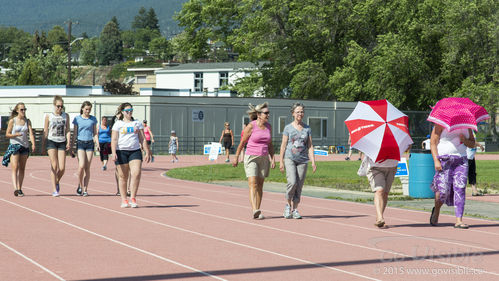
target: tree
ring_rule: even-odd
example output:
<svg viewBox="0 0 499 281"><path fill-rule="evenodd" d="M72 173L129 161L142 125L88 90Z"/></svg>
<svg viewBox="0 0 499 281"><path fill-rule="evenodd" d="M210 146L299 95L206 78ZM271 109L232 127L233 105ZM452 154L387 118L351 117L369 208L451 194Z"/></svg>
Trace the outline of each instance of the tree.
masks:
<svg viewBox="0 0 499 281"><path fill-rule="evenodd" d="M123 83L113 80L110 81L103 84L104 91L108 92L114 95L136 95L137 93L132 91L132 85Z"/></svg>
<svg viewBox="0 0 499 281"><path fill-rule="evenodd" d="M16 62L25 58L30 52L32 47L31 41L31 35L28 33L14 27L4 27L0 26L0 62Z"/></svg>
<svg viewBox="0 0 499 281"><path fill-rule="evenodd" d="M160 31L159 22L155 12L153 8L150 8L147 13L145 21L145 28L149 28L148 29Z"/></svg>
<svg viewBox="0 0 499 281"><path fill-rule="evenodd" d="M170 49L170 45L167 39L163 37L155 37L149 44L149 50L152 54L156 55L159 59L163 60L167 60L170 56L171 52Z"/></svg>
<svg viewBox="0 0 499 281"><path fill-rule="evenodd" d="M134 46L136 49L140 49L144 50L148 49L149 45L150 42L155 38L157 38L161 36L158 30L154 30L146 28L141 28L134 31Z"/></svg>
<svg viewBox="0 0 499 281"><path fill-rule="evenodd" d="M33 43L32 54L38 53L40 51L44 51L50 49L50 44L48 40L44 31L43 30L40 36L37 30L33 36Z"/></svg>
<svg viewBox="0 0 499 281"><path fill-rule="evenodd" d="M147 26L147 12L145 8L143 7L141 7L138 12L138 16L137 14L134 18L134 20L132 23L132 29L137 29L146 28Z"/></svg>
<svg viewBox="0 0 499 281"><path fill-rule="evenodd" d="M97 47L97 59L100 65L108 65L114 61L121 61L123 49L120 32L115 22L111 21L106 24L101 33Z"/></svg>
<svg viewBox="0 0 499 281"><path fill-rule="evenodd" d="M63 27L56 25L47 33L47 39L50 44L50 48L51 47L55 45L59 45L62 46L66 51L68 47L68 36Z"/></svg>
<svg viewBox="0 0 499 281"><path fill-rule="evenodd" d="M84 39L81 44L82 46L80 54L80 59L83 65L92 65L96 63L97 61L97 52L96 52L98 41L97 39Z"/></svg>

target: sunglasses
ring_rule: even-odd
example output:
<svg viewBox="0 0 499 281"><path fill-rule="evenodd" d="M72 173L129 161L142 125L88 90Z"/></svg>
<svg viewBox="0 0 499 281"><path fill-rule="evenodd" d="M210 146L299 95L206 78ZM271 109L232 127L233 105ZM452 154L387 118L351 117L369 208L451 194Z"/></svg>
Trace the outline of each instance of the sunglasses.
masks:
<svg viewBox="0 0 499 281"><path fill-rule="evenodd" d="M133 108L129 108L127 109L123 109L124 112L133 112Z"/></svg>
<svg viewBox="0 0 499 281"><path fill-rule="evenodd" d="M23 109L19 109L19 111L23 111L24 112L28 110L25 108Z"/></svg>
<svg viewBox="0 0 499 281"><path fill-rule="evenodd" d="M62 105L56 105L57 108L62 108L64 106Z"/></svg>
<svg viewBox="0 0 499 281"><path fill-rule="evenodd" d="M261 112L262 114L269 115L270 113L270 111L265 111L267 112Z"/></svg>

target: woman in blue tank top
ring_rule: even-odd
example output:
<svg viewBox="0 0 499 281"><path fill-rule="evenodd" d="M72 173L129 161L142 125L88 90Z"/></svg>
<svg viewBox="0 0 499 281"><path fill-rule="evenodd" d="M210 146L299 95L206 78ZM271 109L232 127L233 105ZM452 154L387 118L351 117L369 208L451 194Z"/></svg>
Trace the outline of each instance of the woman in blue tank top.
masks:
<svg viewBox="0 0 499 281"><path fill-rule="evenodd" d="M99 135L100 157L103 167L102 165L102 170L107 170L108 154L109 156L110 152L111 146L110 148L111 140L111 135L110 126L109 128L107 117L103 116L101 121L101 125L99 127L98 135Z"/></svg>

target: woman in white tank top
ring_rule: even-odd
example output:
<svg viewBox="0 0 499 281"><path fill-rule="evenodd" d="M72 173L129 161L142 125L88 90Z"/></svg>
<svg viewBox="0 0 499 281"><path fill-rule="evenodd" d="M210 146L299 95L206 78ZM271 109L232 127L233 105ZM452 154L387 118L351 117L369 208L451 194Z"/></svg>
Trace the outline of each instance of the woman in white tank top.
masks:
<svg viewBox="0 0 499 281"><path fill-rule="evenodd" d="M10 139L10 145L18 147L19 149L11 155L10 159L12 171L12 181L14 189L14 196L25 196L22 190L22 186L26 164L29 154L29 150L28 133L32 146L32 151L35 151L35 140L30 120L26 118L26 108L24 103L17 103L11 113L6 132L6 137Z"/></svg>
<svg viewBox="0 0 499 281"><path fill-rule="evenodd" d="M69 116L63 110L63 99L59 96L55 96L53 101L54 107L53 113L48 114L45 116L44 127L44 133L42 141L42 154L48 153L51 165L52 196L57 197L59 196L60 187L59 183L65 171L66 151L69 151L71 147L71 143L69 125Z"/></svg>

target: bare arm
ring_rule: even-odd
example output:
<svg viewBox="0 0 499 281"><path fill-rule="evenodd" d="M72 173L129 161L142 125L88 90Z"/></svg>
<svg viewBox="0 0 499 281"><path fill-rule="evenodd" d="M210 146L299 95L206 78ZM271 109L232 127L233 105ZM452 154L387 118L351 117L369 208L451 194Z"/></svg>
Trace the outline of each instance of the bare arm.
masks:
<svg viewBox="0 0 499 281"><path fill-rule="evenodd" d="M245 127L242 140L240 142L236 151L236 155L234 159L233 165L235 168L238 164L238 162L239 156L246 143L247 143L252 133L253 125L250 123Z"/></svg>
<svg viewBox="0 0 499 281"><path fill-rule="evenodd" d="M469 137L468 138L464 137L465 136L461 134L460 137L461 142L464 143L465 146L469 148L475 148L476 146L475 139L473 133L471 129L468 129L468 133Z"/></svg>
<svg viewBox="0 0 499 281"><path fill-rule="evenodd" d="M431 152L434 162L435 170L437 171L441 171L442 169L441 164L438 158L438 151L437 147L439 143L441 134L443 130L443 129L440 125L436 124L435 125L431 133L430 144Z"/></svg>
<svg viewBox="0 0 499 281"><path fill-rule="evenodd" d="M151 151L146 139L145 136L143 129L140 129L139 132L139 140L142 145L143 148L146 152L145 159L146 163L149 163L151 158Z"/></svg>
<svg viewBox="0 0 499 281"><path fill-rule="evenodd" d="M117 156L116 151L117 151L118 135L118 131L116 131L112 130L111 137L111 149L113 156L113 157L115 161L117 160Z"/></svg>
<svg viewBox="0 0 499 281"><path fill-rule="evenodd" d="M315 173L316 169L315 159L314 148L312 142L312 138L313 137L309 136L309 148L308 146L309 159L311 159L312 163L313 172Z"/></svg>
<svg viewBox="0 0 499 281"><path fill-rule="evenodd" d="M100 151L100 147L98 134L99 128L98 129L98 124L96 123L94 127L93 134L94 138L94 142L96 146L96 150L99 151Z"/></svg>
<svg viewBox="0 0 499 281"><path fill-rule="evenodd" d="M6 132L6 138L14 138L22 135L21 133L17 133L13 134L11 133L14 125L14 119L10 119L8 123L7 129Z"/></svg>
<svg viewBox="0 0 499 281"><path fill-rule="evenodd" d="M234 144L234 135L232 130L230 130L231 137L232 143L232 147Z"/></svg>
<svg viewBox="0 0 499 281"><path fill-rule="evenodd" d="M273 144L272 139L272 137L268 145L268 149L271 160L271 168L274 169L275 167L275 156ZM270 129L271 137L272 135L272 130Z"/></svg>
<svg viewBox="0 0 499 281"><path fill-rule="evenodd" d="M222 129L222 133L219 141L220 144L222 141L225 129L223 131Z"/></svg>
<svg viewBox="0 0 499 281"><path fill-rule="evenodd" d="M66 136L67 142L66 151L70 151L72 147L71 135L70 126L70 121L69 116L70 115L66 114Z"/></svg>
<svg viewBox="0 0 499 281"><path fill-rule="evenodd" d="M49 124L48 115L45 116L44 127L42 139L42 154L44 154L46 150L46 141L48 137L48 126Z"/></svg>
<svg viewBox="0 0 499 281"><path fill-rule="evenodd" d="M28 126L29 136L32 146L32 152L34 152L36 147L34 133L32 127L31 121L28 118L27 123L28 121Z"/></svg>
<svg viewBox="0 0 499 281"><path fill-rule="evenodd" d="M286 147L287 143L289 139L289 136L283 134L282 140L280 148L280 163L279 167L281 172L284 172L285 165L284 163L284 159Z"/></svg>

